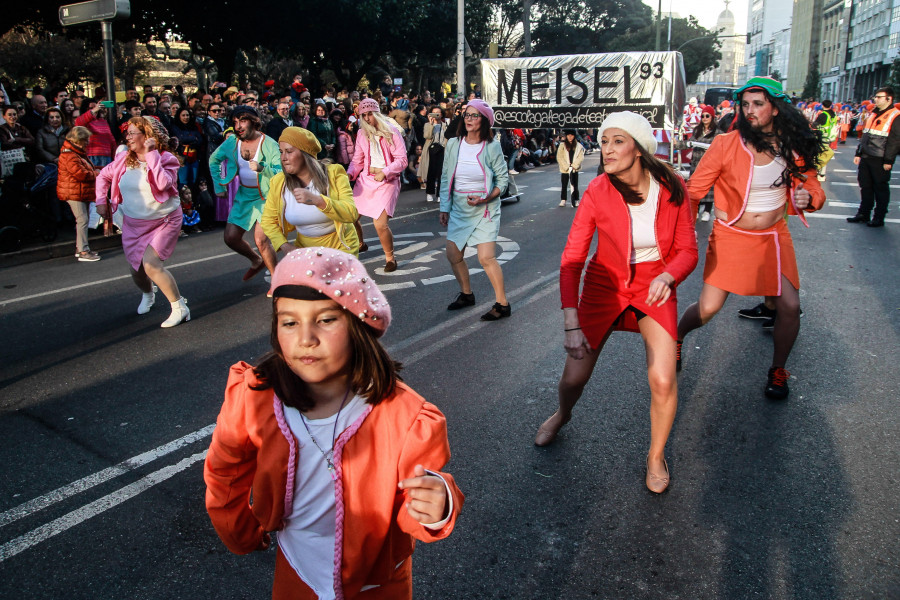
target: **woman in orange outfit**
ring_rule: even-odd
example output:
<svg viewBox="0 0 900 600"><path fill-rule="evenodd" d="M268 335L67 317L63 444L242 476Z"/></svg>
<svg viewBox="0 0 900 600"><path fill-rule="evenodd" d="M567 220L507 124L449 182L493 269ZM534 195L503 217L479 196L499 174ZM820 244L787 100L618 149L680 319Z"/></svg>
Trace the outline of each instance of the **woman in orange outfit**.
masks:
<svg viewBox="0 0 900 600"><path fill-rule="evenodd" d="M796 214L807 227L803 213L818 210L824 205L825 195L816 178L818 157L824 148L820 132L811 129L803 114L791 105L779 82L766 77L755 77L734 93L738 108L735 131L716 137L687 185L694 208L714 184L715 222L709 239L704 272L704 284L698 301L687 309L679 322L677 357L680 370L682 341L689 332L707 323L722 307L729 294L774 297L777 314L773 332L774 352L764 394L771 399L785 399L789 392L787 381L789 374L784 367L799 331L799 278L792 240L785 219L787 214Z"/></svg>

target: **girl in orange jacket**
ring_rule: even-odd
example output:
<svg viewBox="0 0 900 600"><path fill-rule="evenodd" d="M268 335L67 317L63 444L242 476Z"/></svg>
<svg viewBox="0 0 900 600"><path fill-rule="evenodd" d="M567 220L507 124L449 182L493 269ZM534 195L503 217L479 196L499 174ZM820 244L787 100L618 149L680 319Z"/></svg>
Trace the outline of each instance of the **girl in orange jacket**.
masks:
<svg viewBox="0 0 900 600"><path fill-rule="evenodd" d="M357 258L338 250L320 247L298 249L285 256L273 273L270 295L274 297L271 336L273 349L255 368L243 362L233 366L204 469L207 509L218 535L232 552L243 554L270 547L269 531L279 531L272 599L412 599L411 557L415 539L428 542L449 536L465 499L449 474L440 471L450 458L445 419L439 410L398 380L399 364L392 360L378 341L391 322L390 306Z"/></svg>

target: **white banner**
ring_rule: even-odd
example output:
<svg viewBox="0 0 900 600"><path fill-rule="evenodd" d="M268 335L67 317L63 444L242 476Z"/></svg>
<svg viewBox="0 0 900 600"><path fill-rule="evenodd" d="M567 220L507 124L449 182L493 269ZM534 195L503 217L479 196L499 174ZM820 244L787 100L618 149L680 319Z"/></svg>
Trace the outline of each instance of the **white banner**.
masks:
<svg viewBox="0 0 900 600"><path fill-rule="evenodd" d="M679 52L629 52L598 54L521 58L481 59L483 99L493 107L498 127L547 128L597 128L610 113L627 110L643 114L656 129L675 129L680 124L685 97L685 80L682 56Z"/></svg>

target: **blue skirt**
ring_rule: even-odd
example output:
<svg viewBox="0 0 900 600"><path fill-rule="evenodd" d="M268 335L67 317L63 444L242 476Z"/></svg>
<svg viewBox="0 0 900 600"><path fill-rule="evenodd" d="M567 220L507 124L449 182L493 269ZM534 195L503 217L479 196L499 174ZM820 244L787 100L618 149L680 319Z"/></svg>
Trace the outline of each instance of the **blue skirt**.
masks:
<svg viewBox="0 0 900 600"><path fill-rule="evenodd" d="M449 216L447 239L455 243L458 249L462 250L466 246L476 246L481 243L495 242L499 234L501 209L501 202L498 198L486 204L470 206L465 195L453 191Z"/></svg>

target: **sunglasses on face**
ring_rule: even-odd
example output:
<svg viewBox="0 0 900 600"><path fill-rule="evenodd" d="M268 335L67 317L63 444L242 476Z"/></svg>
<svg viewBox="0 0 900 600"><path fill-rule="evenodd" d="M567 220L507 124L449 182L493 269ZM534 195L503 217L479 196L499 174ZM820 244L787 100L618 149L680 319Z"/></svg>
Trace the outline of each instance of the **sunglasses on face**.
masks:
<svg viewBox="0 0 900 600"><path fill-rule="evenodd" d="M467 120L474 120L482 116L481 115L480 113L470 113L466 112L468 113L464 113L464 119Z"/></svg>

